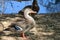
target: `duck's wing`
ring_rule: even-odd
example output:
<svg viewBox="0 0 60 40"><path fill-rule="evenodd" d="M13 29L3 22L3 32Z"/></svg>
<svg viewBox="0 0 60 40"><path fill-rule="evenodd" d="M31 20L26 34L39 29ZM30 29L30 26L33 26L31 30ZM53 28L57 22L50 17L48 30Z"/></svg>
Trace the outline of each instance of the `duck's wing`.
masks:
<svg viewBox="0 0 60 40"><path fill-rule="evenodd" d="M14 23L11 23L11 25L9 27L13 28L13 31L14 29L19 29L22 28L24 32L26 32L29 31L33 26L32 27L30 23L28 23L28 21L24 19L17 19ZM17 25L15 28L13 25ZM13 27L14 27L14 28Z"/></svg>
<svg viewBox="0 0 60 40"><path fill-rule="evenodd" d="M22 22L17 22L16 25L17 25L23 29L24 33L29 31L29 30L33 28L33 25L25 21L20 21Z"/></svg>

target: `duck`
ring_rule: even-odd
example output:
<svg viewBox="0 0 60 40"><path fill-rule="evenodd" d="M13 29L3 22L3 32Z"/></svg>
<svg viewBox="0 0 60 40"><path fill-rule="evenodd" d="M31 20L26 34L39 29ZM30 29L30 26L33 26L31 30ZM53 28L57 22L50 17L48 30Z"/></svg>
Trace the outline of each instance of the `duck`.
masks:
<svg viewBox="0 0 60 40"><path fill-rule="evenodd" d="M21 36L24 40L27 39L25 33L27 32L34 27L36 23L33 17L32 18L29 14L33 13L33 14L38 12L31 10L33 9L26 7L28 8L24 8L23 10L24 14L24 19L26 20L18 20L10 25L9 27L13 29L15 29L13 30L19 32ZM8 29L9 29L9 28L8 27ZM6 30L7 30L7 29L6 28Z"/></svg>

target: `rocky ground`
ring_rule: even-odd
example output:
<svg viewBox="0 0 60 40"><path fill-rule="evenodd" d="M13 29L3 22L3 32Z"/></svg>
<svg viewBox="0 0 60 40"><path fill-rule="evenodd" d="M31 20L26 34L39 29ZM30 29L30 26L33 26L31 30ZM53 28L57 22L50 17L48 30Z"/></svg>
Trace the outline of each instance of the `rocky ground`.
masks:
<svg viewBox="0 0 60 40"><path fill-rule="evenodd" d="M30 33L26 33L28 39L26 40L60 40L60 13L56 13L58 14L49 14L41 15L37 15L33 16L35 20L37 25L39 25L35 28L38 30L37 35L32 34ZM1 32L0 35L1 33L0 38L0 40L23 40L22 37L19 36L19 33L14 33L13 35L13 33L8 31L4 31L5 33L5 34ZM2 16L0 16L0 20L2 23L8 20L10 20L10 22L12 22L17 19L22 19L24 17L20 15L6 15L8 16L4 15ZM1 27L0 29L2 29ZM9 22L8 21L8 23L9 23ZM7 24L6 25L7 27ZM8 34L8 35L7 36L7 34Z"/></svg>

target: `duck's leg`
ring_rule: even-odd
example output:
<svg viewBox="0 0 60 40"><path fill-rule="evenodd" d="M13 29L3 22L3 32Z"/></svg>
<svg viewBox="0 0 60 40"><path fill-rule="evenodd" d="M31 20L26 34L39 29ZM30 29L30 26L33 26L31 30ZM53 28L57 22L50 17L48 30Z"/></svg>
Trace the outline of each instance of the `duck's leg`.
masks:
<svg viewBox="0 0 60 40"><path fill-rule="evenodd" d="M23 31L21 34L21 35L24 40L27 40L27 38L24 33Z"/></svg>
<svg viewBox="0 0 60 40"><path fill-rule="evenodd" d="M25 34L23 33L22 32L22 37L25 38L26 38Z"/></svg>

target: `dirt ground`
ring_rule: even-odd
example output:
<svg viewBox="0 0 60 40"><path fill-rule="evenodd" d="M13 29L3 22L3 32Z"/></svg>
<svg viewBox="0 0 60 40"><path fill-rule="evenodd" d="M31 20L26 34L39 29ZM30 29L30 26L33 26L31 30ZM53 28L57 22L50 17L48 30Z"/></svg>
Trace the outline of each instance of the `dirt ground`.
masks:
<svg viewBox="0 0 60 40"><path fill-rule="evenodd" d="M30 32L26 33L27 37L26 35L27 39L28 40L60 40L60 13L55 13L57 14L51 14L41 15L37 15L33 16L35 20L37 25L36 30L37 28L37 34L36 35L32 33L28 33ZM2 32L0 32L0 40L25 40L21 37L20 36L19 31L18 33L14 33L10 31L4 31L4 33ZM0 20L1 22L4 21L10 17L10 18L14 20L16 16L19 20L19 18L24 18L22 16L18 15L14 16L10 15L6 16L0 16ZM35 31L35 29L32 30ZM10 20L10 19L9 18L9 20ZM0 27L0 29L1 29L1 28Z"/></svg>

